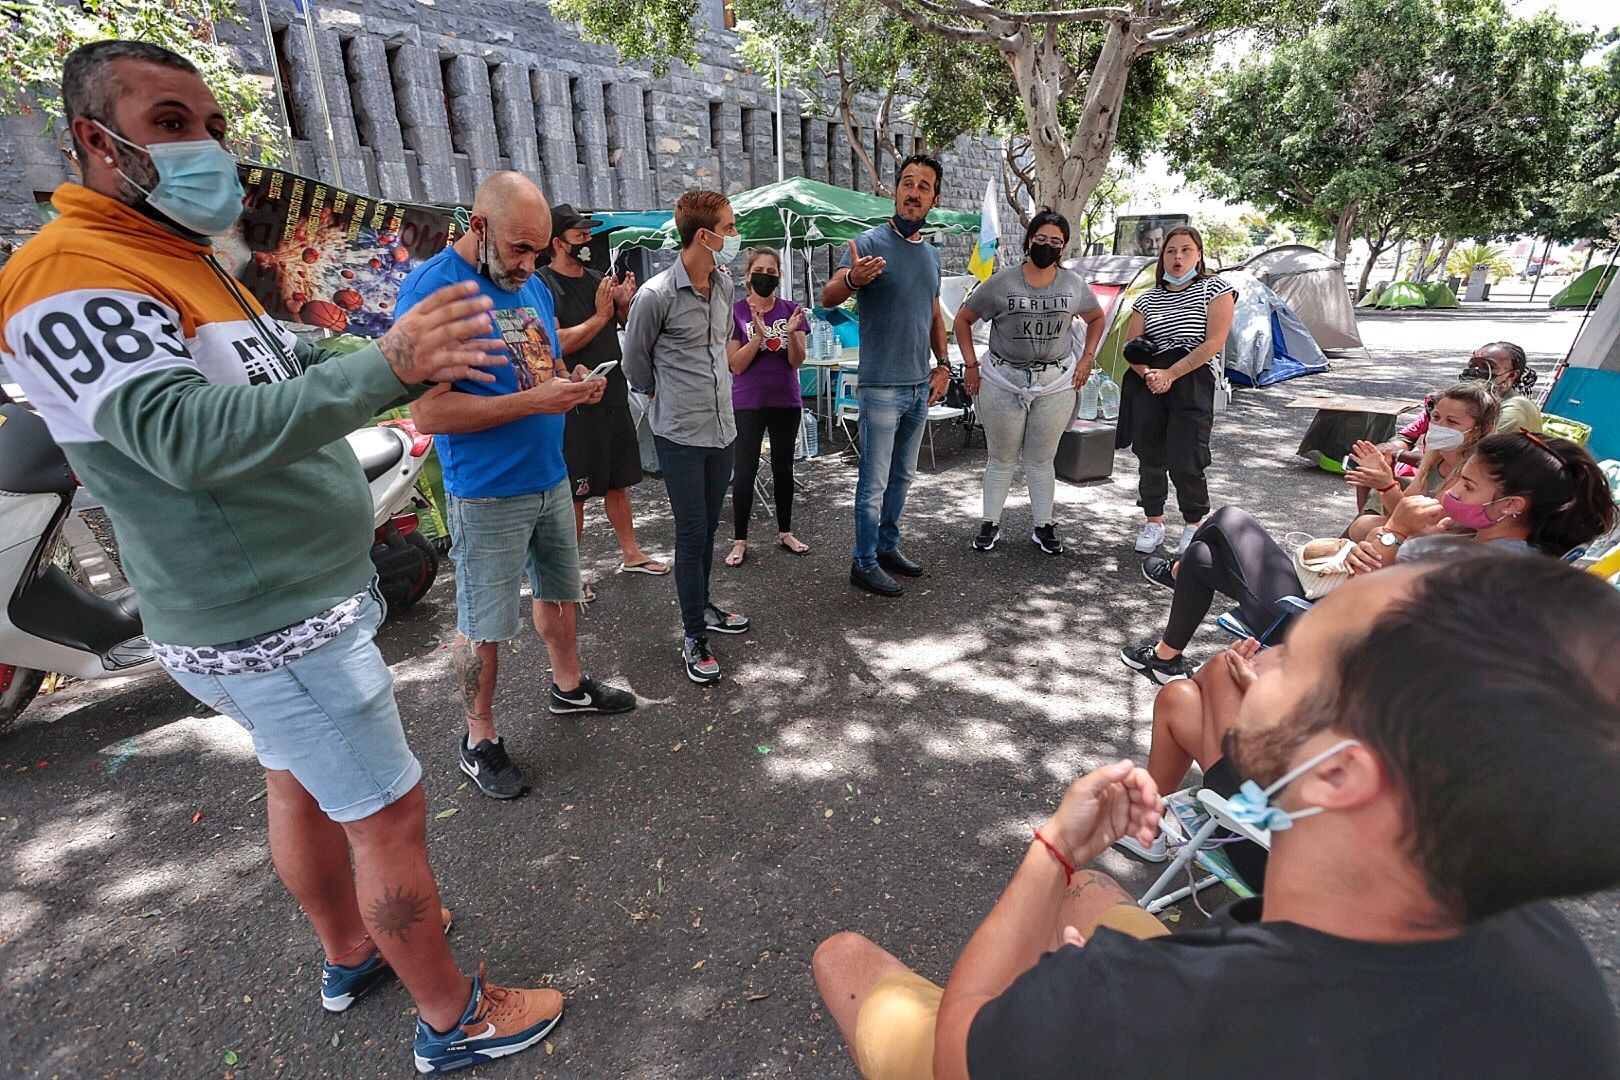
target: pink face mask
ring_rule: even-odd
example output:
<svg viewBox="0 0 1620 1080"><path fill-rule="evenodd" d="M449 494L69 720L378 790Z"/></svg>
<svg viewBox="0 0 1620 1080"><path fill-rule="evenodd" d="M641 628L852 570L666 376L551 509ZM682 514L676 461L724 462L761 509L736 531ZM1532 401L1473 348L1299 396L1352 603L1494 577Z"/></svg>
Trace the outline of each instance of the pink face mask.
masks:
<svg viewBox="0 0 1620 1080"><path fill-rule="evenodd" d="M1463 502L1448 491L1443 493L1440 500L1445 513L1457 524L1476 531L1481 531L1489 528L1498 523L1498 519L1492 519L1485 508L1502 499L1492 500L1484 504L1474 504Z"/></svg>

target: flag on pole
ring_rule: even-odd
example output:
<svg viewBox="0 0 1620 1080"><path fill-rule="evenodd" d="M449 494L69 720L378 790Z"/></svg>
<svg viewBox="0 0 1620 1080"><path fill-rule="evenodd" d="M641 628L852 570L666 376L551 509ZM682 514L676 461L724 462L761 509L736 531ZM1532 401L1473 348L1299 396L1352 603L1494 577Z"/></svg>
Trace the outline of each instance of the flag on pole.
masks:
<svg viewBox="0 0 1620 1080"><path fill-rule="evenodd" d="M969 271L981 281L986 280L995 269L995 257L999 235L995 182L993 178L988 182L981 211L981 221L977 243L970 256Z"/></svg>

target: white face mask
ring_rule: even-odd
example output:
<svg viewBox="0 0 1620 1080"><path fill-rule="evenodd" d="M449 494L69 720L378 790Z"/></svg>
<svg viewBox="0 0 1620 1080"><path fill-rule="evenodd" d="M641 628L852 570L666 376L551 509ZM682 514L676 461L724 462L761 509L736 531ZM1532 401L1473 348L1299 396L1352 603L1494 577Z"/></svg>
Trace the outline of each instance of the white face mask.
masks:
<svg viewBox="0 0 1620 1080"><path fill-rule="evenodd" d="M1428 449L1439 452L1447 452L1455 450L1463 446L1466 440L1467 432L1443 426L1431 424L1425 436L1425 442Z"/></svg>

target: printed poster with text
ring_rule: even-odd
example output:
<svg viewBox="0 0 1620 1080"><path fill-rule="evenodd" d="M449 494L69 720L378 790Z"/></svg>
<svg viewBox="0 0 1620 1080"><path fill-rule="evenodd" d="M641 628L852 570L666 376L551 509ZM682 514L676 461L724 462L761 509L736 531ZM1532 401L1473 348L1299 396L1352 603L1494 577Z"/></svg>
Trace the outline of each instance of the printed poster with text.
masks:
<svg viewBox="0 0 1620 1080"><path fill-rule="evenodd" d="M415 267L444 248L459 232L453 212L430 207L384 202L309 178L260 165L243 165L240 174L246 197L238 235L221 243L233 263L237 278L252 292L272 318L373 338L389 330L400 285Z"/></svg>

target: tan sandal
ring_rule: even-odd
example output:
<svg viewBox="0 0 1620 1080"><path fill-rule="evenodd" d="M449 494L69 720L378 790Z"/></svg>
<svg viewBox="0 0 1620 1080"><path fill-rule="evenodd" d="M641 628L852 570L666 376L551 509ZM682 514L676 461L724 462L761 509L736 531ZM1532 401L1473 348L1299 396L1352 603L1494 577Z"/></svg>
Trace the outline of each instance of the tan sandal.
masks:
<svg viewBox="0 0 1620 1080"><path fill-rule="evenodd" d="M811 550L810 546L805 544L791 533L778 533L778 543L783 549L796 556L808 555ZM795 547L787 541L790 539L799 546Z"/></svg>
<svg viewBox="0 0 1620 1080"><path fill-rule="evenodd" d="M725 557L723 562L729 567L737 567L743 564L747 555L747 540L733 539L732 547Z"/></svg>

